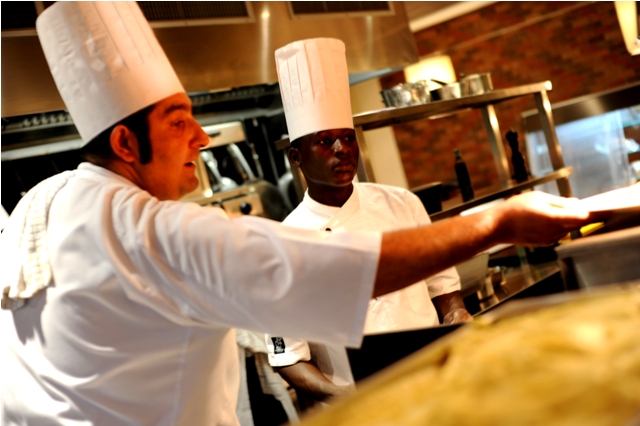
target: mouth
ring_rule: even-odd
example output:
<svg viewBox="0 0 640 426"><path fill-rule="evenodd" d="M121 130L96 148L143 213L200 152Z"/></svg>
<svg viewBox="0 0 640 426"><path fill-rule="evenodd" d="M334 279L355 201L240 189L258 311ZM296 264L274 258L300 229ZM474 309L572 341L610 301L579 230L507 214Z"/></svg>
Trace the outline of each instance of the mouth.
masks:
<svg viewBox="0 0 640 426"><path fill-rule="evenodd" d="M352 171L355 169L355 165L351 163L339 163L332 169L335 171L342 171L347 172Z"/></svg>

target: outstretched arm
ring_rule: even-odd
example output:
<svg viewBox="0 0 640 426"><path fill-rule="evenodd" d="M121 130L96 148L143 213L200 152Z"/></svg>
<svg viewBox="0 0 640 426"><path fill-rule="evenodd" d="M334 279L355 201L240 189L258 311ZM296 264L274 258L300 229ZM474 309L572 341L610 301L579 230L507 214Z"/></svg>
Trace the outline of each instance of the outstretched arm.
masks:
<svg viewBox="0 0 640 426"><path fill-rule="evenodd" d="M569 232L589 222L589 213L578 206L576 199L569 199L552 196L541 192L532 192L513 197L499 206L479 213L449 219L427 226L384 233L382 239L381 249L373 297L395 291L451 266L455 265L498 243L511 243L521 245L548 245L554 243Z"/></svg>

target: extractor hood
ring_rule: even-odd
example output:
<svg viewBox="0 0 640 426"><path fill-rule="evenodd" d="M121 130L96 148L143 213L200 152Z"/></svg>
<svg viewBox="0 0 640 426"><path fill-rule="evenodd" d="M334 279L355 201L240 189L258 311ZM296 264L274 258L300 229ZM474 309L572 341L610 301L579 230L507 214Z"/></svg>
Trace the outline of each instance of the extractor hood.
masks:
<svg viewBox="0 0 640 426"><path fill-rule="evenodd" d="M216 92L233 88L277 83L274 55L275 49L295 40L316 37L334 37L345 41L349 71L353 82L402 68L418 61L419 57L402 2L139 2L186 90L191 93ZM29 28L30 19L23 13L15 13L14 25L10 25L12 8L31 9L33 21L49 2L2 2L2 117L20 116L64 109L64 105L58 93L41 50L34 28Z"/></svg>

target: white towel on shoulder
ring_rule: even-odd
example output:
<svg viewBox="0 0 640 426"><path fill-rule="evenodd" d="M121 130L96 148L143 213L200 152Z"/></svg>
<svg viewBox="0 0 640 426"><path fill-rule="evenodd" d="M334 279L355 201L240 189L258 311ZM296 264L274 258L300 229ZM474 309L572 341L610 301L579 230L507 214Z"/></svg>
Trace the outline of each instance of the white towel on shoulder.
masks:
<svg viewBox="0 0 640 426"><path fill-rule="evenodd" d="M20 269L17 281L6 287L2 290L2 299L1 308L7 310L14 310L23 306L26 300L39 292L52 282L52 275L47 246L47 233L48 215L51 203L58 191L64 187L70 178L75 175L75 171L67 171L56 175L41 182L33 188L21 199L11 216L23 218L22 229L19 238L18 246L11 249L17 250L17 259L23 259L21 264L17 265Z"/></svg>

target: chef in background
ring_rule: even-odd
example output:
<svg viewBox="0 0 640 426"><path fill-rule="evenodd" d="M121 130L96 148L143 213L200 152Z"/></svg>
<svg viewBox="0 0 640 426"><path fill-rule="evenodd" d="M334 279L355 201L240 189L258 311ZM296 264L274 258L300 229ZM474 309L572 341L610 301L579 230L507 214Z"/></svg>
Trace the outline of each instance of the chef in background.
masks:
<svg viewBox="0 0 640 426"><path fill-rule="evenodd" d="M255 216L230 220L221 209L176 201L197 186L194 162L208 139L192 115L190 101L136 2L56 2L37 17L37 32L56 85L85 144L98 143L78 169L53 176L31 189L14 209L0 238L0 284L3 310L0 315L2 370L2 419L4 426L48 424L238 425L235 409L239 376L234 327L354 347L360 344L369 299L400 289L455 264L499 242L522 244L548 244L588 221L588 213L572 207L571 201L535 193L514 198L494 209L424 227L391 232L330 233L292 228Z"/></svg>
<svg viewBox="0 0 640 426"><path fill-rule="evenodd" d="M301 170L308 188L300 205L282 223L286 225L329 232L360 231L383 231L427 225L431 223L424 206L414 194L402 188L370 183L354 183L358 165L359 153L352 118L346 57L344 43L338 39L317 38L294 42L276 51L276 63L280 77L280 88L286 108L285 113L292 142L287 154L291 164ZM364 330L365 334L426 328L439 324L439 316L448 324L472 320L460 294L460 279L453 266L427 279L400 290L370 300ZM303 340L268 335L266 340L269 351L269 362L298 392L319 401L338 396L350 390L354 382L344 347L307 342ZM317 90L322 87L323 99L308 106L303 99L305 93ZM296 91L290 81L296 81L301 87ZM307 83L316 87L303 87ZM323 73L319 70L332 70Z"/></svg>

